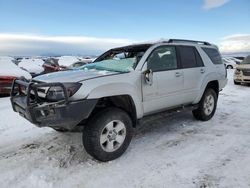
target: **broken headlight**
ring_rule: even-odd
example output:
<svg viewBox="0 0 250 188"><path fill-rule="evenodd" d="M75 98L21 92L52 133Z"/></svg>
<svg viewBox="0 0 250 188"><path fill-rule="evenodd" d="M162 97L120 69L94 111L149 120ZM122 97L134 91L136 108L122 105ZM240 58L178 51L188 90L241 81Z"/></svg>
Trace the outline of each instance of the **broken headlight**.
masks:
<svg viewBox="0 0 250 188"><path fill-rule="evenodd" d="M63 88L59 86L54 86L50 87L46 95L46 97L48 100L57 101L65 99L65 96ZM72 96L78 91L82 84L80 83L63 83L64 86L66 90L68 97L71 97Z"/></svg>

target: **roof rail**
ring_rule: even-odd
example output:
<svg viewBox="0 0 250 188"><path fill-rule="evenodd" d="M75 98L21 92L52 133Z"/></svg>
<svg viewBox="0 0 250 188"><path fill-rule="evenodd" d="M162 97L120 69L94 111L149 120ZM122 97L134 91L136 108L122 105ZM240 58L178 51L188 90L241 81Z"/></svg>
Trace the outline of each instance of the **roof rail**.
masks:
<svg viewBox="0 0 250 188"><path fill-rule="evenodd" d="M192 40L178 39L170 39L166 42L170 43L179 42L185 42L194 43L206 45L212 45L208 42L204 41L196 41Z"/></svg>

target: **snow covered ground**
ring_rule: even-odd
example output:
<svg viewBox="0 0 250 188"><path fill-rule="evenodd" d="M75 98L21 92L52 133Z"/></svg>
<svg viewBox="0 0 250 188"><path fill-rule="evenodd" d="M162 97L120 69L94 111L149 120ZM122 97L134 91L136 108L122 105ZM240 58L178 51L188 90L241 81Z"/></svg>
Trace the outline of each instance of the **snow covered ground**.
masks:
<svg viewBox="0 0 250 188"><path fill-rule="evenodd" d="M172 114L163 113L146 119L144 123L139 127L133 140L126 153L115 161L104 163L93 160L85 151L82 146L80 133L59 133L48 128L37 128L13 112L10 105L9 98L0 98L0 184L2 188L17 187L42 187L46 188L53 187L82 187L86 188L105 187L117 187L121 188L136 187L169 187L173 188L188 187L242 187L250 187L250 86L233 86L232 75L233 71L229 71L229 82L226 88L220 93L217 111L213 119L207 122L200 122L195 120L189 111Z"/></svg>

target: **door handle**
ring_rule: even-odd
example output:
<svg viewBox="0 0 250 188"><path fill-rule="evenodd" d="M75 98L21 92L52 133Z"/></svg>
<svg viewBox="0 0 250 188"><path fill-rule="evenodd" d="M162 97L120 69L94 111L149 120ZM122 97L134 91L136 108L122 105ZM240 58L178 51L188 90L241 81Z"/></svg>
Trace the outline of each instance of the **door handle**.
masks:
<svg viewBox="0 0 250 188"><path fill-rule="evenodd" d="M181 75L181 73L180 72L176 72L175 75L176 77L180 77Z"/></svg>
<svg viewBox="0 0 250 188"><path fill-rule="evenodd" d="M202 74L205 73L205 69L201 68L203 69L200 69L200 71Z"/></svg>

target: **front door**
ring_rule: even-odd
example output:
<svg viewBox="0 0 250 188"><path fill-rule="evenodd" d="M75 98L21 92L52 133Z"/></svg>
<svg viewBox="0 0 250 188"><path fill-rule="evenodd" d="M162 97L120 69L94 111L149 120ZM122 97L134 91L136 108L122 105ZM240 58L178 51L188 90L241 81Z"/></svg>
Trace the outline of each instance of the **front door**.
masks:
<svg viewBox="0 0 250 188"><path fill-rule="evenodd" d="M153 113L161 110L180 105L182 104L182 93L184 81L183 76L183 71L180 69L176 53L176 47L167 45L165 46L161 46L156 48L149 56L145 65L149 69L153 70L153 81L152 86L143 81L142 85L143 99L143 103L144 113L147 114Z"/></svg>

